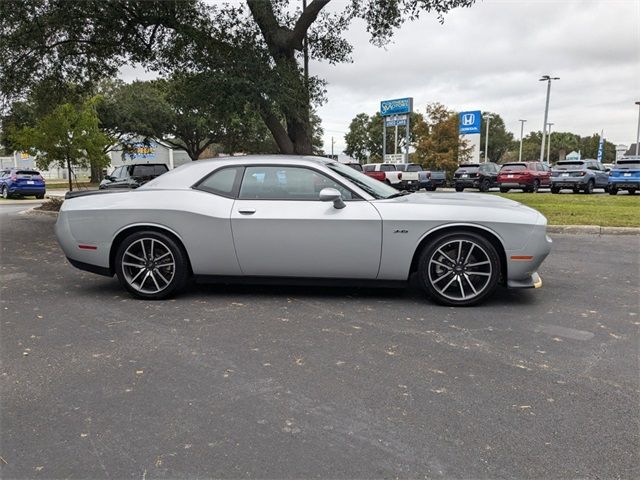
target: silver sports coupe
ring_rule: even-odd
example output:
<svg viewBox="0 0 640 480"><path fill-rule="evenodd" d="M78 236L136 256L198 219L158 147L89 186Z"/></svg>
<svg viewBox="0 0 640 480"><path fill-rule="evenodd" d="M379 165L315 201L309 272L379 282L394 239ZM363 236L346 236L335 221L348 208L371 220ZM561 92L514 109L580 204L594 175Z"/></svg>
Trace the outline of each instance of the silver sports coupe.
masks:
<svg viewBox="0 0 640 480"><path fill-rule="evenodd" d="M454 193L403 193L336 161L315 157L270 155L234 157L193 162L169 172L132 191L95 191L70 195L63 204L56 225L56 236L69 261L80 269L109 276L116 275L124 288L137 298L162 299L181 291L191 279L227 282L336 283L369 283L380 285L406 283L413 273L428 295L439 303L456 306L473 305L488 297L500 283L512 288L540 287L542 282L536 271L549 252L552 241L546 234L546 218L534 209L494 195Z"/></svg>

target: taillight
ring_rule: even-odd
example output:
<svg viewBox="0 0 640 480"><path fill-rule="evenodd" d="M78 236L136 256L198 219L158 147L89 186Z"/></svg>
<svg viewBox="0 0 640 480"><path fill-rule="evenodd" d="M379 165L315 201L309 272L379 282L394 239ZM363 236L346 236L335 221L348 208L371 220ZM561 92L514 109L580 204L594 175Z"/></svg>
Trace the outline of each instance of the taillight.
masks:
<svg viewBox="0 0 640 480"><path fill-rule="evenodd" d="M580 174L580 176L585 176L587 173L585 171L581 171Z"/></svg>
<svg viewBox="0 0 640 480"><path fill-rule="evenodd" d="M427 178L431 178L431 172L426 172L426 176Z"/></svg>
<svg viewBox="0 0 640 480"><path fill-rule="evenodd" d="M609 171L608 175L611 176L613 176L613 171Z"/></svg>

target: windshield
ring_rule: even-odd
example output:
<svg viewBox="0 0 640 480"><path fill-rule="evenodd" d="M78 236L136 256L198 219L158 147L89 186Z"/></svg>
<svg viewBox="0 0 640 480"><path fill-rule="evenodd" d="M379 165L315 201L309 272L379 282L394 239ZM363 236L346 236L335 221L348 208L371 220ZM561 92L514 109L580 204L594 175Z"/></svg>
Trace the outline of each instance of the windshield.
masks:
<svg viewBox="0 0 640 480"><path fill-rule="evenodd" d="M619 161L615 164L615 168L622 169L636 169L640 168L640 160L617 160Z"/></svg>
<svg viewBox="0 0 640 480"><path fill-rule="evenodd" d="M376 199L385 199L390 197L399 193L396 189L351 168L338 163L330 163L326 166L333 171L365 191Z"/></svg>
<svg viewBox="0 0 640 480"><path fill-rule="evenodd" d="M464 164L460 165L457 171L471 171L469 172L477 171L480 165L478 164Z"/></svg>
<svg viewBox="0 0 640 480"><path fill-rule="evenodd" d="M414 165L410 164L409 166L408 164L407 170L408 172L412 172L423 171L422 167L419 165Z"/></svg>

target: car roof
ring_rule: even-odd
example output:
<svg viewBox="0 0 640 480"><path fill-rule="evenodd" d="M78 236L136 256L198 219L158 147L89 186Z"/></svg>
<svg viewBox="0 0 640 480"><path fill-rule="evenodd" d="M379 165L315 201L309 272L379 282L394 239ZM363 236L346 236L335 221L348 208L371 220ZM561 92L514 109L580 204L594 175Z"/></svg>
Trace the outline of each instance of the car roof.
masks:
<svg viewBox="0 0 640 480"><path fill-rule="evenodd" d="M334 160L322 157L297 155L289 155L268 154L264 155L248 155L240 156L220 157L209 159L192 161L182 165L162 175L147 183L139 188L188 188L209 173L216 167L222 166L261 165L275 164L280 165L297 165L310 166L325 165L331 163L339 163Z"/></svg>

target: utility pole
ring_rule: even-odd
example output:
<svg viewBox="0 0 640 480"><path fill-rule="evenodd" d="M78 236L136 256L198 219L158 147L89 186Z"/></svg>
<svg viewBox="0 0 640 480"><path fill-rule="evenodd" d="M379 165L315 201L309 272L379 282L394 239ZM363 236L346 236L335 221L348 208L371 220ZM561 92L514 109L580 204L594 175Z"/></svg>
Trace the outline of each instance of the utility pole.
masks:
<svg viewBox="0 0 640 480"><path fill-rule="evenodd" d="M547 154L546 159L546 163L549 164L550 154L551 133L551 127L555 124L553 123L547 123L548 129L549 129L548 142Z"/></svg>
<svg viewBox="0 0 640 480"><path fill-rule="evenodd" d="M398 153L398 116L396 115L392 118L394 118L395 126L395 132L394 151L394 155Z"/></svg>
<svg viewBox="0 0 640 480"><path fill-rule="evenodd" d="M519 122L521 122L521 133L520 138L519 157L519 162L523 161L522 160L523 140L523 135L524 123L528 120L524 120L520 119Z"/></svg>
<svg viewBox="0 0 640 480"><path fill-rule="evenodd" d="M487 163L488 159L488 147L489 131L490 121L490 117L487 113L486 120L486 125L485 142L485 146L484 163Z"/></svg>
<svg viewBox="0 0 640 480"><path fill-rule="evenodd" d="M635 155L637 156L639 155L640 141L640 101L638 101L634 103L639 106L639 113L638 122L637 133L635 151Z"/></svg>
<svg viewBox="0 0 640 480"><path fill-rule="evenodd" d="M544 156L546 140L546 131L548 116L549 105L551 82L553 80L559 80L559 77L552 77L548 75L544 75L539 81L547 81L547 88L545 110L542 137L540 156L539 160L541 163L544 159Z"/></svg>
<svg viewBox="0 0 640 480"><path fill-rule="evenodd" d="M334 138L332 135L331 140L331 157L333 160L334 154Z"/></svg>

